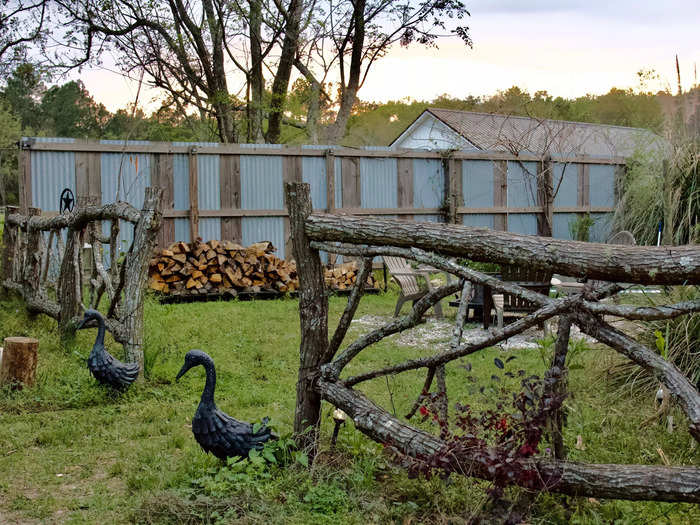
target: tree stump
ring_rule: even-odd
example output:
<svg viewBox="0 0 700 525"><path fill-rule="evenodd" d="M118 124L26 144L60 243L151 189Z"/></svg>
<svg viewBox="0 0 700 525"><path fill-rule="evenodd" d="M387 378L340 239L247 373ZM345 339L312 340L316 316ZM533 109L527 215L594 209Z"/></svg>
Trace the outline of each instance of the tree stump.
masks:
<svg viewBox="0 0 700 525"><path fill-rule="evenodd" d="M0 385L13 384L17 388L21 388L24 386L32 386L35 382L38 353L38 346L39 342L37 339L24 337L9 337L4 339L4 349L2 353L2 360L0 364Z"/></svg>

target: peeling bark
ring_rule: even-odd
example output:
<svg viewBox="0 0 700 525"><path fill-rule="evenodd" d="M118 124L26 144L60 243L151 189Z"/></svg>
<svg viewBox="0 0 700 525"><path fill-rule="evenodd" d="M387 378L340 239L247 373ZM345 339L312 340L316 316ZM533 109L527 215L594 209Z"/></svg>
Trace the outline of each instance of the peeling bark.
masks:
<svg viewBox="0 0 700 525"><path fill-rule="evenodd" d="M302 448L307 450L311 460L315 457L321 414L321 398L314 385L328 351L328 301L325 291L324 273L318 251L311 248L304 232L304 223L312 211L309 184L287 183L285 187L286 200L289 213L290 227L300 286L299 291L299 307L301 338L300 353L300 365L297 386L297 399L294 426L298 444Z"/></svg>
<svg viewBox="0 0 700 525"><path fill-rule="evenodd" d="M517 234L481 228L433 223L416 223L399 220L323 214L312 214L306 222L305 227L308 238L317 241L335 241L354 244L385 245L434 251L449 256L466 257L472 260L508 264L517 264L549 269L556 273L583 278L644 284L700 284L700 245L652 247L597 244Z"/></svg>

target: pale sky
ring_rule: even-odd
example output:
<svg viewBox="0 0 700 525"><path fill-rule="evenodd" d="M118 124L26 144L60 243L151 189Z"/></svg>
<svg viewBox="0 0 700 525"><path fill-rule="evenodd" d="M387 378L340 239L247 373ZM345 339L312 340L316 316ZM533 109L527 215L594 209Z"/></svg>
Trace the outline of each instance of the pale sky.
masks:
<svg viewBox="0 0 700 525"><path fill-rule="evenodd" d="M465 0L472 15L468 22L475 48L469 50L456 38L439 39L439 50L413 46L407 49L396 48L374 66L359 96L364 100L385 101L405 98L430 99L444 93L457 97L488 95L515 85L530 91L547 90L550 94L570 97L605 93L612 87L638 87L637 70L654 69L661 75L661 82L648 87L653 90L667 88L676 89L675 54L679 55L682 83L685 89L694 84L694 64L700 61L700 2L696 0L637 1L627 0L529 0ZM112 111L134 101L137 83L105 71L84 71L80 76L93 96ZM148 108L154 107L147 103L156 93L143 89L139 101Z"/></svg>

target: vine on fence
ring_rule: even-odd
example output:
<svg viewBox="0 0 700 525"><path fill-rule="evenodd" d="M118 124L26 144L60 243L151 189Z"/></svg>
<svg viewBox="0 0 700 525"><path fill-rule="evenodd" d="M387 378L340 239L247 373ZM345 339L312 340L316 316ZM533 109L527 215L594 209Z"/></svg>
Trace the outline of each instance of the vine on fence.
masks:
<svg viewBox="0 0 700 525"><path fill-rule="evenodd" d="M140 363L143 370L143 302L149 259L154 247L161 220L161 189L146 187L143 207L140 211L124 201L98 206L82 202L71 212L50 217L41 215L41 210L30 207L26 214L19 213L16 207L7 207L3 237L2 270L2 287L21 294L30 312L45 314L57 320L63 335L73 333L84 309L101 307L106 296L106 325L116 341L124 346L127 360ZM133 230L133 240L127 251L121 257L119 242L120 221L126 222ZM109 235L102 235L102 225L109 222ZM109 265L102 247L109 246ZM84 271L85 264L91 266L90 273Z"/></svg>

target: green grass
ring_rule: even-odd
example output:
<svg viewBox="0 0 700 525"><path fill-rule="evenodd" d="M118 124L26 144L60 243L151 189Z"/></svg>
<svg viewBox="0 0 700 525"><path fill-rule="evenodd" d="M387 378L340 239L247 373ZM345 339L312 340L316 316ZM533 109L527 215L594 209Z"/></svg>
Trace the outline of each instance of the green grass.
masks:
<svg viewBox="0 0 700 525"><path fill-rule="evenodd" d="M41 316L30 320L18 300L0 301L0 336L27 335L41 340L37 386L18 392L0 390L0 523L464 523L484 506L486 483L453 476L449 481L409 479L376 444L348 425L341 430L337 451L328 451L332 424L324 417L322 452L311 470L296 464L283 468L257 468L243 464L227 468L197 447L189 427L204 382L203 368L194 369L178 383L173 382L187 349L200 348L215 358L218 376L217 402L224 411L240 419L253 420L269 415L280 434L292 431L298 361L299 325L296 300L201 303L165 306L147 302L145 349L149 379L120 396L96 385L83 364L94 339L94 330L81 331L73 342L62 348L55 322ZM601 369L615 357L606 349L588 349L579 356L585 368L572 371L573 395L567 402L571 410L565 438L573 461L662 464L656 449L660 446L673 464L699 465L700 457L687 434L682 414L676 410L677 431L670 436L658 425L639 432L638 425L652 413L652 404L617 396L599 380ZM541 494L533 504L530 523L700 523L700 510L692 505L571 499ZM422 371L364 383L361 389L390 411L390 394L398 414L404 414L414 401L424 377ZM347 372L352 374L419 355L428 355L431 351L399 346L391 339L365 350ZM488 406L491 401L474 392L465 370L454 363L446 370L451 402L468 400L475 406ZM469 357L475 378L483 385L496 371L492 358L505 352L493 348ZM397 296L392 293L364 298L356 315L391 315ZM510 365L542 375L544 368L538 350L509 352L517 357ZM345 299L331 298L331 327L343 310ZM121 347L108 340L109 350L122 357ZM586 450L575 449L576 436L581 434Z"/></svg>

